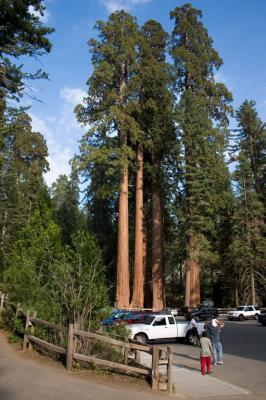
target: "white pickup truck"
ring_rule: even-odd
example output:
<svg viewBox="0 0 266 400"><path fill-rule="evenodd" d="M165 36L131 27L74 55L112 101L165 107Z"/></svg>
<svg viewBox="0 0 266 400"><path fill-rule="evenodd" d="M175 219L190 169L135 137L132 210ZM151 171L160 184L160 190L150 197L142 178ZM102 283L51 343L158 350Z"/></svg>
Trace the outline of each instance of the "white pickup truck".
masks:
<svg viewBox="0 0 266 400"><path fill-rule="evenodd" d="M260 313L260 309L254 306L250 305L245 305L247 306L240 306L233 310L230 310L227 315L228 320L232 320L237 319L241 321L245 319L258 319Z"/></svg>
<svg viewBox="0 0 266 400"><path fill-rule="evenodd" d="M186 320L176 320L172 315L166 314L151 314L144 317L144 323L138 324L132 324L127 327L131 330L130 339L137 341L141 343L146 343L151 340L173 338L184 338L189 343L193 343L193 336L190 327L190 322ZM197 325L199 335L201 335L204 328L204 322L198 322Z"/></svg>

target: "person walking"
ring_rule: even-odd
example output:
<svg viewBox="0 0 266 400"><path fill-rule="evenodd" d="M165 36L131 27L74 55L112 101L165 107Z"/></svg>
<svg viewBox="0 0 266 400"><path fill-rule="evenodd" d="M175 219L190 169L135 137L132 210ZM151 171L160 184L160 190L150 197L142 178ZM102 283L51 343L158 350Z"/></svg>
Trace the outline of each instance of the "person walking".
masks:
<svg viewBox="0 0 266 400"><path fill-rule="evenodd" d="M192 317L192 319L190 321L189 328L187 329L191 330L191 335L193 340L193 344L196 345L197 345L199 338L197 322L195 318L196 317Z"/></svg>
<svg viewBox="0 0 266 400"><path fill-rule="evenodd" d="M211 374L212 373L211 366L211 355L213 352L213 348L210 340L207 336L207 332L203 330L202 335L200 339L200 360L202 376L206 374L206 366L207 368L207 374Z"/></svg>
<svg viewBox="0 0 266 400"><path fill-rule="evenodd" d="M222 344L220 338L220 331L224 324L220 324L218 320L213 318L211 322L206 322L205 324L205 328L207 332L207 336L208 336L211 342L213 350L213 364L216 365L218 364L221 365L223 364L223 359Z"/></svg>

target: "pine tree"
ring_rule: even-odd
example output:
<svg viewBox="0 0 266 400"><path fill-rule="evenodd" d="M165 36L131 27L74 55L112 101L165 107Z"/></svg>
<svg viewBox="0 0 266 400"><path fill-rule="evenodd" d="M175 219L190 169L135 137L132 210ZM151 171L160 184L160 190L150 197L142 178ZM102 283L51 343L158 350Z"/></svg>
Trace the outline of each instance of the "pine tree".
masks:
<svg viewBox="0 0 266 400"><path fill-rule="evenodd" d="M263 162L265 155L265 126L259 118L253 101L245 101L236 112L236 118L238 122L238 129L235 137L234 160L238 163L234 175L237 190L236 193L236 207L234 217L234 234L231 246L231 256L234 261L233 265L236 276L236 287L239 299L243 302L249 302L255 304L262 303L265 298L265 271L266 267L265 260L266 253L265 252L266 245L265 238L265 207L263 202L265 190L265 183L263 183L263 173L265 173Z"/></svg>
<svg viewBox="0 0 266 400"><path fill-rule="evenodd" d="M25 89L27 79L47 78L47 74L40 70L34 73L23 71L23 65L18 66L14 61L23 56L35 57L50 52L51 44L47 37L47 35L53 32L53 29L44 26L39 18L44 15L45 9L43 0L0 0L0 10L1 8L0 19L1 32L0 39L0 101L6 97L17 98L21 97Z"/></svg>
<svg viewBox="0 0 266 400"><path fill-rule="evenodd" d="M212 41L201 21L201 10L194 9L189 3L177 8L171 13L171 17L176 22L172 35L171 53L174 60L177 77L177 95L181 96L177 109L177 121L184 151L184 171L185 207L186 221L185 225L186 247L186 288L185 301L186 305L197 305L200 301L200 263L204 217L206 211L208 211L210 201L208 197L210 175L209 177L210 167L209 161L212 153L212 143L220 131L213 126L213 121L222 128L219 133L225 134L225 128L227 124L226 114L230 111L229 103L231 99L231 95L223 84L214 82L214 72L222 65L222 61L212 46Z"/></svg>
<svg viewBox="0 0 266 400"><path fill-rule="evenodd" d="M10 119L6 124L6 128L7 132L4 144L3 160L1 172L0 206L1 248L2 256L1 265L2 269L6 264L10 252L15 241L19 236L20 230L26 225L34 211L42 206L48 200L48 195L42 174L48 170L47 154L47 147L43 137L40 133L32 131L30 118L24 111L12 110L10 113Z"/></svg>
<svg viewBox="0 0 266 400"><path fill-rule="evenodd" d="M72 166L72 170L71 174L69 178L65 175L60 175L56 182L52 184L51 191L51 195L52 199L55 209L56 220L59 226L61 227L63 236L63 244L71 244L72 240L71 238L73 234L83 227L81 226L85 224L85 219L82 214L79 208L79 180L77 170L74 163Z"/></svg>

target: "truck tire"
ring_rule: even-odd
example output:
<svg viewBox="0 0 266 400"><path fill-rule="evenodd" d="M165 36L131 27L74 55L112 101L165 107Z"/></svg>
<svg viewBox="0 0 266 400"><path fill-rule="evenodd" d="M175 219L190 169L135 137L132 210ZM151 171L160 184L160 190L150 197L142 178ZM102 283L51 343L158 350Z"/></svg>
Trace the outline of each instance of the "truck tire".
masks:
<svg viewBox="0 0 266 400"><path fill-rule="evenodd" d="M147 344L148 340L147 334L146 336L144 333L140 333L136 335L135 334L134 339L135 341L142 344Z"/></svg>
<svg viewBox="0 0 266 400"><path fill-rule="evenodd" d="M254 317L255 320L258 320L259 316L260 315L256 313Z"/></svg>
<svg viewBox="0 0 266 400"><path fill-rule="evenodd" d="M242 321L244 320L244 317L241 313L239 316L239 320Z"/></svg>
<svg viewBox="0 0 266 400"><path fill-rule="evenodd" d="M192 332L191 330L187 332L186 337L186 343L191 345L194 344L194 335L193 337Z"/></svg>

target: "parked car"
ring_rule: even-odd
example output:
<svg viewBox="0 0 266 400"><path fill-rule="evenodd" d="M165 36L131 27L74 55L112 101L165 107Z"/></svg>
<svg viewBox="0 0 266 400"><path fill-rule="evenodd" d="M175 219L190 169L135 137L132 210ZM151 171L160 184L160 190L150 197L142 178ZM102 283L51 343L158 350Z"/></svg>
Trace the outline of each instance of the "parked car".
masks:
<svg viewBox="0 0 266 400"><path fill-rule="evenodd" d="M260 310L259 308L252 305L247 305L243 306L240 306L233 310L230 310L227 314L227 316L228 320L232 320L236 319L241 321L245 319L258 319L260 314Z"/></svg>
<svg viewBox="0 0 266 400"><path fill-rule="evenodd" d="M109 317L102 321L102 324L106 326L110 326L114 325L115 321L122 320L120 319L125 319L127 317L132 315L132 313L124 311L115 311L117 312L113 312Z"/></svg>
<svg viewBox="0 0 266 400"><path fill-rule="evenodd" d="M215 307L199 307L201 308L196 308L193 310L189 312L187 312L185 316L188 320L192 318L195 318L200 321L208 320L213 318L217 318L219 315L218 309Z"/></svg>
<svg viewBox="0 0 266 400"><path fill-rule="evenodd" d="M143 312L135 311L122 311L124 312L119 312L113 313L106 319L102 322L103 325L108 326L112 326L116 325L125 324L142 323L144 319L144 316L148 314L147 313L142 311Z"/></svg>
<svg viewBox="0 0 266 400"><path fill-rule="evenodd" d="M266 309L262 309L261 312L258 317L258 322L262 324L264 326L266 326Z"/></svg>

